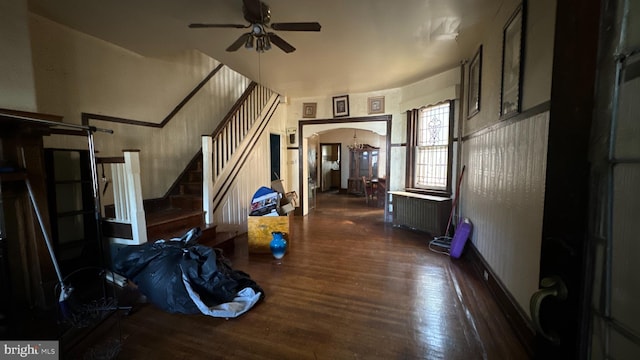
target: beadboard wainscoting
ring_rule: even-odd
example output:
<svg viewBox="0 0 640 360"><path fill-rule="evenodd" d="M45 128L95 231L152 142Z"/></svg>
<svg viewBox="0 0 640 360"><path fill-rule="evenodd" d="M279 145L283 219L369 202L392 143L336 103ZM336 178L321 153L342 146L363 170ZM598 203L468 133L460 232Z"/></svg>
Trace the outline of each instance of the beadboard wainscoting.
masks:
<svg viewBox="0 0 640 360"><path fill-rule="evenodd" d="M549 110L527 118L507 124L471 137L464 142L463 158L467 173L463 183L461 202L462 216L468 217L473 223L472 241L475 247L502 284L517 302L521 309L528 314L530 296L538 289L544 200L549 116Z"/></svg>

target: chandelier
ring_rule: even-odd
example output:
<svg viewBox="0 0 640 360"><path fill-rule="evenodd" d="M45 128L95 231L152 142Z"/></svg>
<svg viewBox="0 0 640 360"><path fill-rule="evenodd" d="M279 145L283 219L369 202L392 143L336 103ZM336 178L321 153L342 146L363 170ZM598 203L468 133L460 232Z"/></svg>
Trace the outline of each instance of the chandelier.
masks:
<svg viewBox="0 0 640 360"><path fill-rule="evenodd" d="M363 144L362 143L358 143L356 134L356 130L354 130L353 143L353 144L346 146L351 150L359 150L363 148Z"/></svg>

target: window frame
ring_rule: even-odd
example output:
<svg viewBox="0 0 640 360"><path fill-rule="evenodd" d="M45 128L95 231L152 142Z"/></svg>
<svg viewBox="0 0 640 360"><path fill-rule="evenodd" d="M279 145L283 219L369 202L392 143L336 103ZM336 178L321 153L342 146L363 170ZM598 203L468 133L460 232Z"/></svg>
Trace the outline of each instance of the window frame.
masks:
<svg viewBox="0 0 640 360"><path fill-rule="evenodd" d="M455 100L448 100L442 102L407 111L407 139L406 150L407 152L406 161L405 191L428 195L449 197L452 193L452 175L455 116ZM415 172L416 149L418 141L420 113L423 109L442 105L448 103L449 107L449 123L448 146L447 174L446 187L444 190L440 188L431 188L417 187L415 184Z"/></svg>

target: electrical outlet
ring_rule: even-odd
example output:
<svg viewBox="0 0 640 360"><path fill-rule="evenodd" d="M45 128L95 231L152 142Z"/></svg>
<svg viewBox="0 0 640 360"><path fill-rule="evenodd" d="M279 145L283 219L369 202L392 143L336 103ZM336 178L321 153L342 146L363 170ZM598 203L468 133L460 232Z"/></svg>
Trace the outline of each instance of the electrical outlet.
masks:
<svg viewBox="0 0 640 360"><path fill-rule="evenodd" d="M489 275L487 271L485 270L484 269L483 276L485 281L488 281Z"/></svg>

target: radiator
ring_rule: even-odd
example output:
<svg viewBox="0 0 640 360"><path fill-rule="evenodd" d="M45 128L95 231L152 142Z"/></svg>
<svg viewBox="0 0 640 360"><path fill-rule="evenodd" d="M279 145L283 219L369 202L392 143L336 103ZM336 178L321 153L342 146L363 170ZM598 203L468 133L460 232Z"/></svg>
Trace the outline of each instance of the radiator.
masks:
<svg viewBox="0 0 640 360"><path fill-rule="evenodd" d="M420 231L426 232L433 236L445 235L445 233L452 204L451 198L424 195L399 191L391 191L392 211L392 222L394 226L401 226Z"/></svg>

